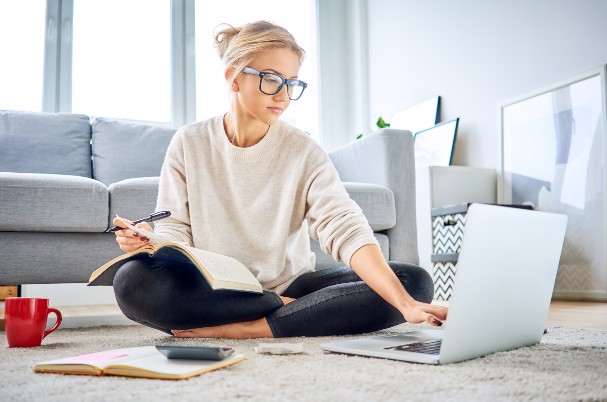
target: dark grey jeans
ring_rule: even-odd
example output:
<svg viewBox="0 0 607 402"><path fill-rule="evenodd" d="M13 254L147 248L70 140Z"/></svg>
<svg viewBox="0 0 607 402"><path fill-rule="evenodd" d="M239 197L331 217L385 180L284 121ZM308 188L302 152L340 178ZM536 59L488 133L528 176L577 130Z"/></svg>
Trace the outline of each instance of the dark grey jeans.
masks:
<svg viewBox="0 0 607 402"><path fill-rule="evenodd" d="M266 317L274 337L313 336L324 336L365 333L387 328L405 322L402 314L369 288L350 268L344 267L331 268L305 274L297 278L282 295L298 299L285 305L276 293L265 291L261 294L222 290L212 290L206 281L193 266L141 259L130 261L121 267L114 278L113 286L119 307L129 319L169 334L171 329L188 329L254 320ZM418 301L431 303L433 295L433 283L429 274L422 268L410 264L391 262L389 264L409 294Z"/></svg>

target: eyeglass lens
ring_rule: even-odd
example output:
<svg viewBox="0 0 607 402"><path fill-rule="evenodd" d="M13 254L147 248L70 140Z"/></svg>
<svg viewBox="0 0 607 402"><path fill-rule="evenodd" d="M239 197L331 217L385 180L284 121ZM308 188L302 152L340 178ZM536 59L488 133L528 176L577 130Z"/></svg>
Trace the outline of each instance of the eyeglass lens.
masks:
<svg viewBox="0 0 607 402"><path fill-rule="evenodd" d="M273 95L277 93L282 89L283 81L281 77L271 73L266 73L261 77L260 84L260 88L262 92L269 95ZM304 90L304 86L298 81L294 83L287 84L287 91L288 95L291 100L297 100L302 94Z"/></svg>

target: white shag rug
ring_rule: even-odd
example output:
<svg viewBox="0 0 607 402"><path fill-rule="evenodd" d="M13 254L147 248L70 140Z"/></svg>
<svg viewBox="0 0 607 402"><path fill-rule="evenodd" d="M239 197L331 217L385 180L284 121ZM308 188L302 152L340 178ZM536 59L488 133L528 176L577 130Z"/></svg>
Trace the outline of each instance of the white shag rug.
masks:
<svg viewBox="0 0 607 402"><path fill-rule="evenodd" d="M539 345L499 353L465 362L444 366L433 366L323 352L318 345L336 338L296 338L243 340L177 339L143 326L131 325L84 328L60 329L48 336L39 348L8 348L5 332L0 332L0 401L7 401L201 401L402 401L505 400L526 401L545 400L556 401L607 400L607 331L551 327ZM117 348L151 345L159 343L230 346L247 357L247 361L188 380L174 381L130 378L109 376L105 377L33 373L32 368L36 362ZM257 355L252 348L260 342L304 342L304 355ZM405 332L426 327L404 324L378 333Z"/></svg>

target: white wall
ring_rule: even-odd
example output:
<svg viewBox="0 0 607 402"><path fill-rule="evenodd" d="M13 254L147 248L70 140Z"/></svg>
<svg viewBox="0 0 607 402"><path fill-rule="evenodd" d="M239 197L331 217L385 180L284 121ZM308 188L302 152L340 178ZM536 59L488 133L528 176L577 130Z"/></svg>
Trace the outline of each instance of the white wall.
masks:
<svg viewBox="0 0 607 402"><path fill-rule="evenodd" d="M387 117L400 110L437 95L442 96L441 121L461 117L455 153L454 164L482 167L496 168L499 138L497 108L499 102L516 97L584 72L607 62L607 1L603 0L456 0L367 0L368 29L369 113L371 121L379 115Z"/></svg>
<svg viewBox="0 0 607 402"><path fill-rule="evenodd" d="M442 97L440 120L445 121L461 117L453 164L497 169L500 137L498 126L498 105L503 102L551 85L607 63L607 0L318 0L321 102L321 138L323 146L328 151L353 141L353 134L370 130L379 115L389 121L394 113L437 95ZM422 265L429 270L430 239L425 234L428 228L418 227L418 240ZM428 186L418 182L418 226L429 213L428 199L420 190Z"/></svg>

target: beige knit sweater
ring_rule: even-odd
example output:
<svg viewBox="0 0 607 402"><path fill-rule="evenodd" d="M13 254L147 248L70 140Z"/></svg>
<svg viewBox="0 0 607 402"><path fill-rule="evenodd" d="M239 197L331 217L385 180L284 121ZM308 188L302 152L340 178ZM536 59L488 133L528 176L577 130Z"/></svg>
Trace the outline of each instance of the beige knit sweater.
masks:
<svg viewBox="0 0 607 402"><path fill-rule="evenodd" d="M195 247L230 256L237 259L250 269L265 289L281 294L299 275L315 270L315 254L311 252L309 236L319 241L322 250L338 261L348 262L355 251L367 244L378 244L368 223L360 208L349 196L328 156L317 143L306 134L282 121L272 125L263 139L252 147L240 148L230 143L224 130L222 115L208 120L187 125L176 133L169 146L161 172L158 198L156 210L170 210L172 216L156 223L154 231L169 240L185 242Z"/></svg>

